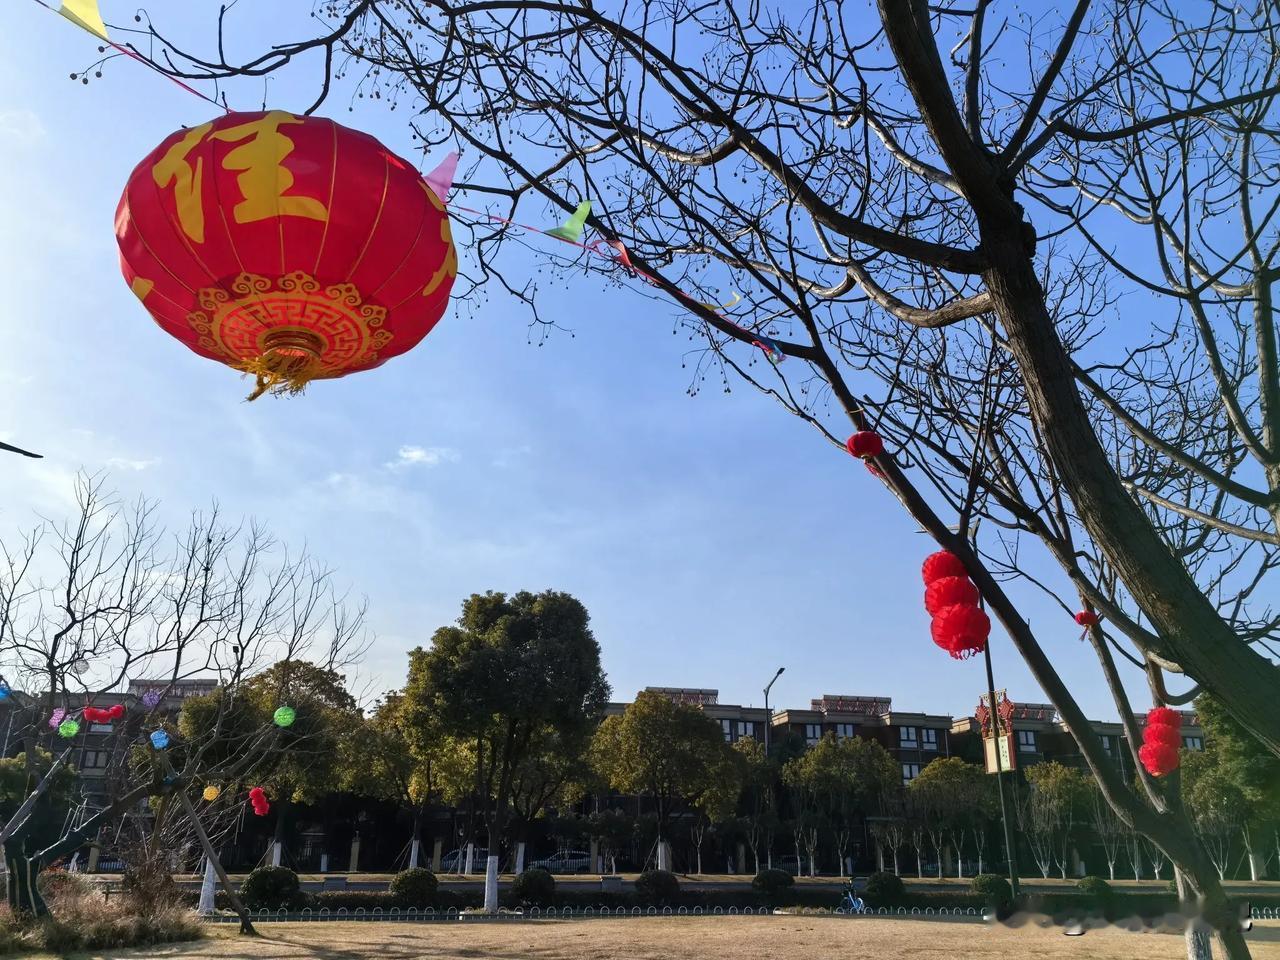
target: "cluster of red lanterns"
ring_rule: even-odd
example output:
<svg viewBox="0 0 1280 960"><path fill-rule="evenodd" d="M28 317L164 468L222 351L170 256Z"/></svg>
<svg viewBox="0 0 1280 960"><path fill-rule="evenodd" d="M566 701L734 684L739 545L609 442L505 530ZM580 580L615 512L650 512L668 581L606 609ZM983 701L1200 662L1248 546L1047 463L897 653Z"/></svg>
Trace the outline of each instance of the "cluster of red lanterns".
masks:
<svg viewBox="0 0 1280 960"><path fill-rule="evenodd" d="M1143 742L1139 750L1139 758L1146 770L1153 776L1163 776L1177 769L1180 761L1179 750L1181 743L1181 714L1167 707L1157 707L1148 712L1143 733Z"/></svg>
<svg viewBox="0 0 1280 960"><path fill-rule="evenodd" d="M270 809L270 805L265 792L262 787L253 787L249 792L249 798L254 810L255 815L262 817L267 815Z"/></svg>
<svg viewBox="0 0 1280 960"><path fill-rule="evenodd" d="M106 724L122 718L125 714L125 707L121 704L115 704L108 708L99 708L91 706L84 707L82 715L84 719L92 723Z"/></svg>
<svg viewBox="0 0 1280 960"><path fill-rule="evenodd" d="M961 559L948 551L940 551L927 557L922 567L922 575L925 585L925 607L932 617L931 633L934 642L956 659L965 659L985 650L991 627L989 618L978 605L980 593L970 579Z"/></svg>

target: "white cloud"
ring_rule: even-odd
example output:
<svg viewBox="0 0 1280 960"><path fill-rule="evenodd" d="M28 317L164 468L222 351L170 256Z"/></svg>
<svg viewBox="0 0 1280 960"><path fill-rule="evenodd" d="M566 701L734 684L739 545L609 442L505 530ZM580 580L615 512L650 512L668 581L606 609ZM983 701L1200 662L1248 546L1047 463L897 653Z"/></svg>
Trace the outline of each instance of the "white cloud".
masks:
<svg viewBox="0 0 1280 960"><path fill-rule="evenodd" d="M25 144L32 144L44 138L46 131L38 115L33 111L26 109L11 109L9 110L0 110L0 140L13 141Z"/></svg>
<svg viewBox="0 0 1280 960"><path fill-rule="evenodd" d="M133 459L117 457L112 457L105 460L105 465L111 469L127 470L140 472L160 463L160 458L140 459Z"/></svg>
<svg viewBox="0 0 1280 960"><path fill-rule="evenodd" d="M446 462L456 462L460 460L460 452L448 447L424 447L416 445L402 445L397 452L397 459L384 464L387 469L396 470L419 466L433 467Z"/></svg>

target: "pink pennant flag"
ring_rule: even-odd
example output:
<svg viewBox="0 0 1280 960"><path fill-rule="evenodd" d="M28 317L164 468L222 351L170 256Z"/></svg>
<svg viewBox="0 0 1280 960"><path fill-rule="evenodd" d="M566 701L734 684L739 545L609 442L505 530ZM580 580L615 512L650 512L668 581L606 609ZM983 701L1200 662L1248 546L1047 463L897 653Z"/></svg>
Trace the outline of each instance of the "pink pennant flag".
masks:
<svg viewBox="0 0 1280 960"><path fill-rule="evenodd" d="M458 162L458 152L450 151L435 169L425 177L426 182L443 203L447 201L452 185Z"/></svg>

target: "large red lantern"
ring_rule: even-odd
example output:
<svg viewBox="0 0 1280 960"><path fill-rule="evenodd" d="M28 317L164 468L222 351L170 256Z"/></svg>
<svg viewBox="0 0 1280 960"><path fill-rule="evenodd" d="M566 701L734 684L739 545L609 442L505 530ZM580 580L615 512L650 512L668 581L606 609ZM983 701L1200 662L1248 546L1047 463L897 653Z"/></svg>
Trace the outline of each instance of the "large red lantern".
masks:
<svg viewBox="0 0 1280 960"><path fill-rule="evenodd" d="M443 316L458 265L443 201L415 169L372 138L326 119L270 111L230 114L170 136L133 170L117 210L116 229L125 279L161 328L197 353L257 377L254 395L299 391L310 381L371 369L417 345Z"/></svg>

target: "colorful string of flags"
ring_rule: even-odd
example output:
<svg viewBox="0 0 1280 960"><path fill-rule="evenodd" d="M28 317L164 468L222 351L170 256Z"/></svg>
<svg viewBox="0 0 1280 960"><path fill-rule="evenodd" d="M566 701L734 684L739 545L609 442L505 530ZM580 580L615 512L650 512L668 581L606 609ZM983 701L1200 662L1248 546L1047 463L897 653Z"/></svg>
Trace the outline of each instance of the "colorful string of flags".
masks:
<svg viewBox="0 0 1280 960"><path fill-rule="evenodd" d="M489 213L453 204L456 209L524 230L542 234L576 246L592 255L604 256L619 264L631 274L662 288L670 287L633 263L622 241L601 239L588 243L583 243L583 235L592 210L592 200L582 200L564 223L549 229L535 227ZM97 0L63 0L56 9L47 0L35 0L42 6L57 13L117 51L156 71L186 91L229 112L230 108L158 68L129 48L113 41L102 18ZM719 305L706 302L677 289L674 294L688 306L697 306L715 313L722 323L732 327L740 338L760 350L772 365L779 365L786 355L780 342L760 332L749 330L728 318L724 313L743 299L735 291L729 301ZM425 177L426 183L443 203L448 203L459 156L451 151L441 164Z"/></svg>

